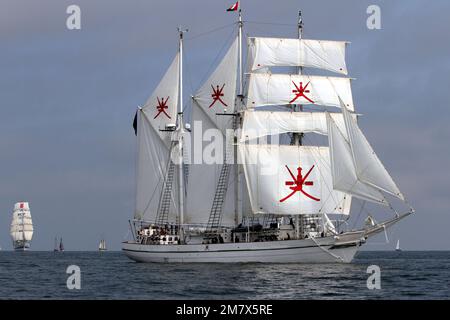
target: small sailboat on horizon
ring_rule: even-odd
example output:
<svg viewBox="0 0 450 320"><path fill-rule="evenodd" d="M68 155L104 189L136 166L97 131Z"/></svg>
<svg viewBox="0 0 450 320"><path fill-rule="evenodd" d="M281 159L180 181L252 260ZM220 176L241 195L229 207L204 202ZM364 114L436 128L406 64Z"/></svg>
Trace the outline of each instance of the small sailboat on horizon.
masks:
<svg viewBox="0 0 450 320"><path fill-rule="evenodd" d="M54 242L54 250L52 251L57 252L59 251L59 249L57 239L57 237L55 237Z"/></svg>
<svg viewBox="0 0 450 320"><path fill-rule="evenodd" d="M64 247L62 237L61 237L59 246L59 250L60 252L64 252Z"/></svg>
<svg viewBox="0 0 450 320"><path fill-rule="evenodd" d="M395 251L399 252L403 250L400 248L399 240L397 240L397 242L396 246Z"/></svg>
<svg viewBox="0 0 450 320"><path fill-rule="evenodd" d="M62 252L64 251L64 247L62 239L62 237L61 237L58 245L58 241L57 237L55 237L54 244L54 250L52 251L57 252Z"/></svg>

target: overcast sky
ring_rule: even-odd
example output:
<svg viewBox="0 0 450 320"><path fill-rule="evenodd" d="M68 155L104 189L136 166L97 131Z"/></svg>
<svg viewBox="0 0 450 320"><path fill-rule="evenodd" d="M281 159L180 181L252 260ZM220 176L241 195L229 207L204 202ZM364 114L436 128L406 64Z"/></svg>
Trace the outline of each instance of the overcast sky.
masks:
<svg viewBox="0 0 450 320"><path fill-rule="evenodd" d="M13 204L20 200L29 201L35 226L33 250L52 250L54 236L63 236L67 250L95 250L102 235L112 249L119 249L134 210L135 138L131 125L136 106L144 104L177 51L177 25L188 27L185 52L185 91L188 96L201 84L230 39L237 14L224 12L235 0L94 1L0 0L0 244L3 249L11 249L9 230ZM420 1L407 0L387 1L336 0L268 1L243 0L245 35L296 37L297 10L302 9L304 17L304 37L313 39L348 40L347 63L350 75L358 80L353 82L354 99L357 111L363 114L360 125L385 165L418 213L393 227L390 235L392 243L381 246L374 243L366 248L391 249L398 237L405 249L450 249L450 225L450 145L450 85L450 2L446 0ZM77 3L81 8L81 30L71 31L66 28L66 7ZM381 7L382 30L368 30L366 9L372 3ZM213 33L206 32L229 25Z"/></svg>

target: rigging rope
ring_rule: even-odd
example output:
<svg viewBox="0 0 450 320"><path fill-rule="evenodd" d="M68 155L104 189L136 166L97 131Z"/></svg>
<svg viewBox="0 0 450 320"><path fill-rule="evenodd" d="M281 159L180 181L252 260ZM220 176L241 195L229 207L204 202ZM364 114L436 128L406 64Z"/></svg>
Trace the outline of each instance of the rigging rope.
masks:
<svg viewBox="0 0 450 320"><path fill-rule="evenodd" d="M205 36L224 29L232 26L236 25L236 22L235 22L215 28L211 30L200 33L191 37L187 37L186 40L191 40L196 39L200 37Z"/></svg>
<svg viewBox="0 0 450 320"><path fill-rule="evenodd" d="M320 245L315 239L314 237L310 237L311 240L322 250L330 255L336 259L338 259L342 261L344 261L344 259L343 258L339 256L334 254L325 248Z"/></svg>
<svg viewBox="0 0 450 320"><path fill-rule="evenodd" d="M278 23L269 22L253 21L247 21L247 20L243 22L245 23L252 24L266 25L283 26L290 27L294 26L297 27L297 24Z"/></svg>

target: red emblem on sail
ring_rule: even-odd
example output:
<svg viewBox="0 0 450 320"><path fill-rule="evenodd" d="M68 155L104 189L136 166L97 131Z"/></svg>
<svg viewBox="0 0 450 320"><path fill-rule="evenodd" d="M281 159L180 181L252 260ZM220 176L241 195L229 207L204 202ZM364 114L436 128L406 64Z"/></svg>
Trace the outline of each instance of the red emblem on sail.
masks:
<svg viewBox="0 0 450 320"><path fill-rule="evenodd" d="M288 195L279 201L283 202L295 194L295 193L300 192L302 193L309 198L316 201L320 201L320 199L313 196L308 193L304 190L303 191L303 186L312 186L314 183L311 181L306 181L306 180L315 166L314 164L309 170L303 178L302 175L302 168L300 167L297 168L297 176L296 178L287 165L286 164L286 168L291 176L293 180L294 181L286 181L285 184L287 186L291 186L288 188L292 190L292 192Z"/></svg>
<svg viewBox="0 0 450 320"><path fill-rule="evenodd" d="M295 97L288 103L292 103L298 99L298 98L303 97L310 102L314 104L314 103L315 102L305 95L305 93L310 93L310 90L306 90L310 82L308 82L303 88L303 84L301 81L298 87L293 81L292 84L293 82L295 89L291 91L296 94L295 95Z"/></svg>
<svg viewBox="0 0 450 320"><path fill-rule="evenodd" d="M224 83L220 89L218 84L215 89L212 84L211 87L213 91L213 92L211 95L212 99L213 97L213 101L210 105L209 108L210 108L218 101L224 105L222 106L227 106L227 104L220 98L224 96L223 90L225 85Z"/></svg>
<svg viewBox="0 0 450 320"><path fill-rule="evenodd" d="M166 99L165 101L164 98L161 98L161 101L157 96L158 106L156 106L158 112L155 116L154 119L155 119L162 113L163 113L170 119L171 119L170 115L166 112L166 109L168 109L167 102L169 99L169 95Z"/></svg>

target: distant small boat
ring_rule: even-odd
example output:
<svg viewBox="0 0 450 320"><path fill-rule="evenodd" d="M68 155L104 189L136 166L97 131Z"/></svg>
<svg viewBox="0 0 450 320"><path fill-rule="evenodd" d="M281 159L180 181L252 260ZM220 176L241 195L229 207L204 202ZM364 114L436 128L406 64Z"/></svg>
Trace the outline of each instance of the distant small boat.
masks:
<svg viewBox="0 0 450 320"><path fill-rule="evenodd" d="M57 252L59 251L59 249L57 239L57 237L55 237L54 242L54 250L52 251Z"/></svg>
<svg viewBox="0 0 450 320"><path fill-rule="evenodd" d="M108 250L106 248L106 241L103 239L102 239L99 244L99 251L104 251Z"/></svg>
<svg viewBox="0 0 450 320"><path fill-rule="evenodd" d="M63 252L64 251L63 240L62 242L62 238L61 236L59 247L59 251Z"/></svg>
<svg viewBox="0 0 450 320"><path fill-rule="evenodd" d="M400 248L399 239L397 242L395 251L402 251Z"/></svg>

